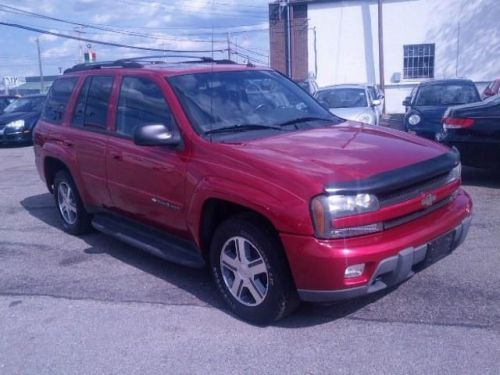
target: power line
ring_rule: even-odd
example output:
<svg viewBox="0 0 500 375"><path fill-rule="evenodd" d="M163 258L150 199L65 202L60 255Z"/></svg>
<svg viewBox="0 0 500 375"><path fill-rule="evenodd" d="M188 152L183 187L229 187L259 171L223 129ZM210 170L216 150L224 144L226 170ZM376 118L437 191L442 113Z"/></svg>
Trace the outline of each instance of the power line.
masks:
<svg viewBox="0 0 500 375"><path fill-rule="evenodd" d="M98 44L110 46L114 47L125 48L158 52L174 52L197 53L201 53L224 52L226 49L210 50L181 50L165 49L153 48L134 46L118 43L109 42L92 39L78 37L70 35L58 33L50 31L18 24L12 23L0 22L0 25L16 28L22 29L43 34L52 35L58 37L75 40L82 41L94 44Z"/></svg>
<svg viewBox="0 0 500 375"><path fill-rule="evenodd" d="M233 45L233 46L237 48L253 54L258 55L262 57L268 58L270 56L261 53L254 50L249 49L236 44L232 42L229 43Z"/></svg>
<svg viewBox="0 0 500 375"><path fill-rule="evenodd" d="M220 33L224 33L229 32L233 33L236 32L240 32L237 30L232 32L230 29L260 26L264 23L253 23L251 24L240 25L230 26L214 26L198 27L188 26L190 27L182 26L167 26L163 27L141 26L127 26L126 28L131 29L137 29L160 30L184 30L188 28L192 30L202 30L209 31L214 28L218 30L222 29L226 31L220 31ZM125 28L121 26L113 26L114 28L121 29ZM191 35L189 34L181 33L184 35Z"/></svg>
<svg viewBox="0 0 500 375"><path fill-rule="evenodd" d="M133 32L124 30L120 31L108 26L102 26L78 22L72 21L65 19L48 16L32 12L27 11L17 8L1 4L0 5L0 10L7 13L19 14L31 17L39 18L63 23L82 27L94 29L102 31L110 32L123 35L146 38L161 40L186 41L199 42L212 43L212 40L203 40L183 39L176 37L169 37ZM217 43L221 43L225 41L213 41Z"/></svg>
<svg viewBox="0 0 500 375"><path fill-rule="evenodd" d="M268 65L268 62L264 61L254 57L247 55L249 54L244 54L239 52L236 50L231 50L232 53L241 57L245 58L249 61L253 61L259 64L264 65Z"/></svg>

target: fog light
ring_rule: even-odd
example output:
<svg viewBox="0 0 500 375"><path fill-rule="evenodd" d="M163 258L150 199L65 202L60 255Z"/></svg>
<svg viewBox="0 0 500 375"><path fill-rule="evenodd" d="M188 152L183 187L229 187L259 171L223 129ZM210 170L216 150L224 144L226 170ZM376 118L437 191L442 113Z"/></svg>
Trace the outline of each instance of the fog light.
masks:
<svg viewBox="0 0 500 375"><path fill-rule="evenodd" d="M346 278L353 278L361 276L363 273L365 268L365 264L355 264L357 265L353 265L346 268L344 276Z"/></svg>

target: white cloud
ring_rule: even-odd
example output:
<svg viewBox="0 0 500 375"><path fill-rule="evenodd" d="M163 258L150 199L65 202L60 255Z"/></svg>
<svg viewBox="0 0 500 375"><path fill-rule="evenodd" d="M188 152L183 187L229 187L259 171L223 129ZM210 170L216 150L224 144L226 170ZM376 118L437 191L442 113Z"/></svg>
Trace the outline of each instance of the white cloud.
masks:
<svg viewBox="0 0 500 375"><path fill-rule="evenodd" d="M92 23L100 24L104 24L108 23L114 19L115 19L115 16L113 14L107 13L98 13L100 14L95 14L91 19Z"/></svg>
<svg viewBox="0 0 500 375"><path fill-rule="evenodd" d="M63 58L74 57L76 61L79 56L79 42L75 40L65 39L60 45L46 49L42 53L42 58Z"/></svg>

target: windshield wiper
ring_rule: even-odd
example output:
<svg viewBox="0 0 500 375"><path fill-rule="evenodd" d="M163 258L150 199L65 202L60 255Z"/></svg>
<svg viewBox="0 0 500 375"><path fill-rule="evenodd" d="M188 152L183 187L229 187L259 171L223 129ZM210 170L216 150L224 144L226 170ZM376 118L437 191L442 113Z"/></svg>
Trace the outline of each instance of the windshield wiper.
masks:
<svg viewBox="0 0 500 375"><path fill-rule="evenodd" d="M205 130L205 134L213 134L231 132L238 132L252 130L267 129L280 130L284 130L280 128L282 127L276 126L267 125L259 124L239 124L235 125L226 127L213 129L206 131Z"/></svg>
<svg viewBox="0 0 500 375"><path fill-rule="evenodd" d="M312 117L302 117L293 119L279 124L279 126L283 126L295 124L303 122L314 121L322 121L335 122L334 118L319 117L315 117L311 116Z"/></svg>

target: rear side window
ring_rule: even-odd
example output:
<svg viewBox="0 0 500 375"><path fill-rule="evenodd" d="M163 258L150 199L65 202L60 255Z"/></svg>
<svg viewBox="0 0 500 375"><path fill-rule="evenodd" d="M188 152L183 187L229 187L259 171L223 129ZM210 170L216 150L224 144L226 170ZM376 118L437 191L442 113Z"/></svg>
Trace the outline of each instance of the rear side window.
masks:
<svg viewBox="0 0 500 375"><path fill-rule="evenodd" d="M113 84L113 77L107 76L95 76L87 78L79 93L73 116L72 125L91 128L105 129L107 125L107 120L108 106Z"/></svg>
<svg viewBox="0 0 500 375"><path fill-rule="evenodd" d="M116 132L121 135L132 137L136 128L146 125L159 124L165 125L168 129L172 129L173 123L171 112L166 102L160 87L154 82L146 78L134 77L124 77L121 86L116 121Z"/></svg>
<svg viewBox="0 0 500 375"><path fill-rule="evenodd" d="M46 121L51 123L58 124L62 123L65 111L73 90L78 80L75 76L70 78L63 78L55 80L48 94L42 113L41 118Z"/></svg>

